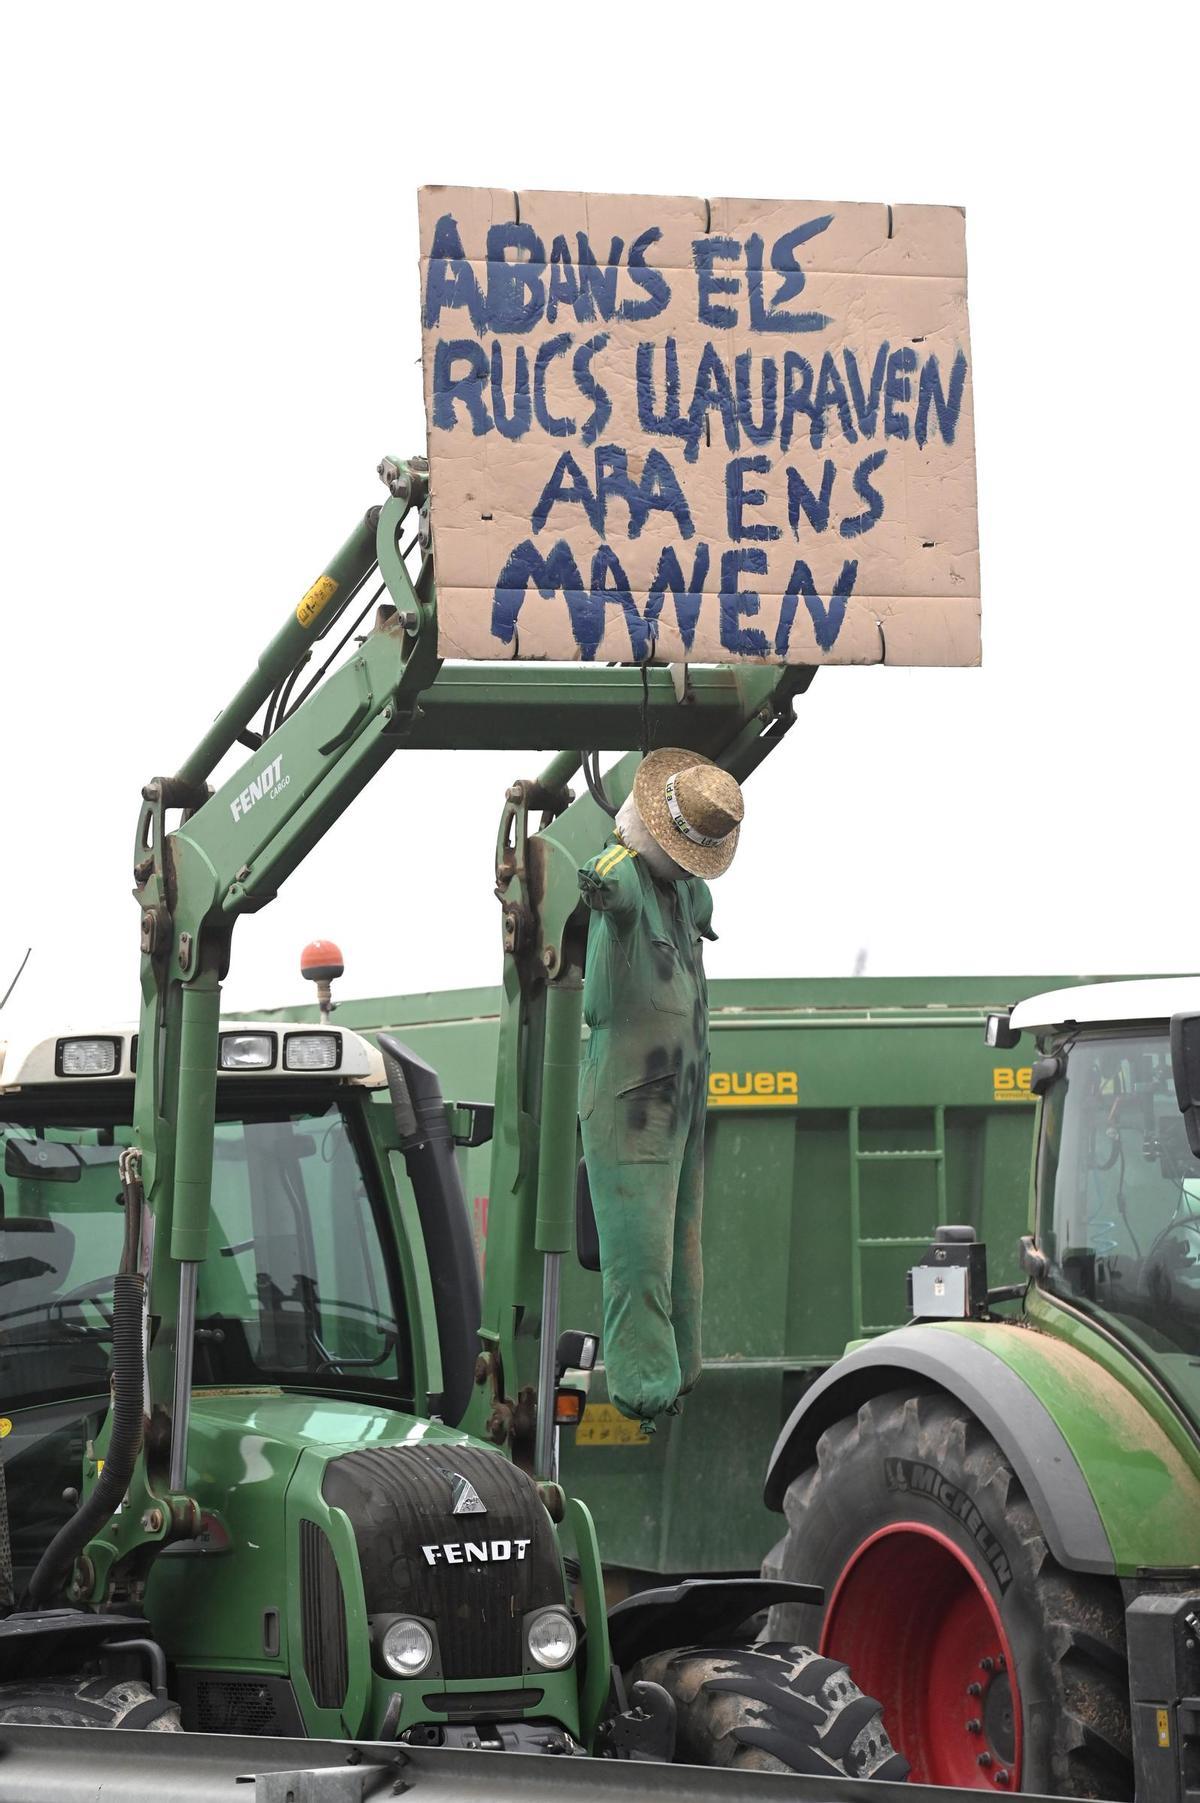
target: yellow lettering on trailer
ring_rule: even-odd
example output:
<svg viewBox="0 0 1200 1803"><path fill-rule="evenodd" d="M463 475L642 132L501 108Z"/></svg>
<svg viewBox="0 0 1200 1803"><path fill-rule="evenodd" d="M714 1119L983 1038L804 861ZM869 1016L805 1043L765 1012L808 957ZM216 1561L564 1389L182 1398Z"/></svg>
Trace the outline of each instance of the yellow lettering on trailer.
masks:
<svg viewBox="0 0 1200 1803"><path fill-rule="evenodd" d="M1034 1098L1031 1087L1032 1067L1012 1067L997 1066L993 1068L994 1101L1017 1101L1032 1102Z"/></svg>
<svg viewBox="0 0 1200 1803"><path fill-rule="evenodd" d="M338 580L325 573L308 590L298 605L296 611L296 618L302 626L307 627L316 619L338 590Z"/></svg>
<svg viewBox="0 0 1200 1803"><path fill-rule="evenodd" d="M1156 1712L1157 1744L1160 1749L1169 1749L1171 1744L1170 1735L1170 1720L1168 1708L1158 1708Z"/></svg>
<svg viewBox="0 0 1200 1803"><path fill-rule="evenodd" d="M709 1072L708 1107L798 1106L798 1073L794 1071L713 1071Z"/></svg>

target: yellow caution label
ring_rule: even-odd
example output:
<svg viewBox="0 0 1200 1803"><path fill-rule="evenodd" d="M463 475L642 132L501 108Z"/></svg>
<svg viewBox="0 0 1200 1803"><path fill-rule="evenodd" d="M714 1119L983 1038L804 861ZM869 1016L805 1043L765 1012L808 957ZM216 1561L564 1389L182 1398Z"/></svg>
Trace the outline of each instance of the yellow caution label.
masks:
<svg viewBox="0 0 1200 1803"><path fill-rule="evenodd" d="M798 1073L794 1071L714 1071L709 1075L708 1104L709 1108L724 1107L798 1106Z"/></svg>
<svg viewBox="0 0 1200 1803"><path fill-rule="evenodd" d="M7 1417L0 1416L0 1440L6 1437L12 1432L13 1423L11 1419Z"/></svg>
<svg viewBox="0 0 1200 1803"><path fill-rule="evenodd" d="M1165 1708L1159 1708L1156 1713L1157 1744L1160 1749L1169 1749L1171 1744L1169 1711Z"/></svg>
<svg viewBox="0 0 1200 1803"><path fill-rule="evenodd" d="M1006 1101L1031 1102L1035 1099L1031 1087L1032 1067L1006 1067L998 1066L993 1068L994 1092L994 1101Z"/></svg>
<svg viewBox="0 0 1200 1803"><path fill-rule="evenodd" d="M336 593L339 587L337 580L325 573L311 586L298 605L296 611L296 618L302 626L307 627L316 619Z"/></svg>
<svg viewBox="0 0 1200 1803"><path fill-rule="evenodd" d="M589 1403L581 1423L575 1431L575 1445L599 1446L634 1445L644 1446L650 1444L649 1438L641 1433L639 1422L626 1417L611 1403Z"/></svg>

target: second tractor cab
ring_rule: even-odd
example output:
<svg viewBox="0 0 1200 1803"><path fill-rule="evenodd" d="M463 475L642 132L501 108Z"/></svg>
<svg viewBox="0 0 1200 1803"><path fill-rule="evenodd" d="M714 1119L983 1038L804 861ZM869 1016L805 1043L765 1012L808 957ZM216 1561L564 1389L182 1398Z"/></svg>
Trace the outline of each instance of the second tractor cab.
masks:
<svg viewBox="0 0 1200 1803"><path fill-rule="evenodd" d="M771 1630L811 1634L880 1697L918 1780L1107 1798L1178 1798L1190 1790L1200 1743L1194 1700L1200 1685L1200 977L1094 984L1034 997L987 1022L987 1043L1002 1055L1031 1040L1027 1080L1040 1103L1030 1233L1021 1243L1026 1285L988 1289L985 1252L971 1224L941 1229L909 1280L913 1323L856 1347L803 1397L775 1446L765 1493L789 1524L763 1569L774 1577L802 1571L825 1588L825 1604L774 1611Z"/></svg>

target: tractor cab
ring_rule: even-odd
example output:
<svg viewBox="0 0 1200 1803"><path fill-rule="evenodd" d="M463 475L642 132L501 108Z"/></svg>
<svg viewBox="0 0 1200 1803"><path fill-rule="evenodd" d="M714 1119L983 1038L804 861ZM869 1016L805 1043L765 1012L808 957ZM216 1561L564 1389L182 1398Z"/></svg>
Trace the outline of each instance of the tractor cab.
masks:
<svg viewBox="0 0 1200 1803"><path fill-rule="evenodd" d="M338 1733L343 1722L387 1738L471 1736L500 1721L514 1745L570 1751L579 1728L575 1630L552 1519L533 1479L456 1428L472 1389L480 1312L477 1266L457 1170L453 1120L475 1141L490 1131L490 1107L446 1108L434 1071L386 1035L380 1048L325 1021L315 1028L230 1020L220 1029L208 1242L196 1278L187 1481L200 1513L181 1535L162 1503L128 1494L97 1538L66 1553L67 1601L83 1602L98 1544L113 1565L117 1631L148 1633L186 1728L255 1733ZM132 1212L122 1155L132 1146L137 1033L121 1028L7 1047L0 1071L0 1432L13 1556L2 1573L3 1607L35 1625L68 1617L37 1615L48 1560L80 1512L116 1453L122 1273L153 1261L153 1219ZM179 1543L152 1563L124 1541L131 1517ZM147 1471L163 1472L170 1439L153 1413L143 1423ZM38 1678L61 1684L45 1632L37 1635ZM69 1687L56 1702L81 1720L94 1699ZM137 1665L100 1685L115 1710ZM166 1328L152 1309L145 1325L149 1348ZM95 1618L81 1611L67 1623L78 1638ZM0 1669L0 1714L15 1674ZM138 1358L131 1373L138 1401L144 1395Z"/></svg>
<svg viewBox="0 0 1200 1803"><path fill-rule="evenodd" d="M360 1036L338 1028L279 1030L253 1022L228 1022L221 1032L210 1240L197 1282L194 1382L197 1388L270 1387L375 1401L402 1410L425 1404L429 1373L414 1340L407 1291L413 1250L397 1229L384 1175L394 1134L381 1053ZM83 1445L108 1406L113 1287L123 1248L121 1151L133 1143L132 1111L138 1035L119 1027L96 1034L56 1036L5 1049L0 1072L0 1384L17 1584L27 1577L52 1528L72 1513L63 1491L77 1482Z"/></svg>
<svg viewBox="0 0 1200 1803"><path fill-rule="evenodd" d="M1172 1051L1171 1019L1200 1011L1200 978L1176 977L1094 985L1029 999L1012 1011L1010 1032L1034 1032L1040 1055L1032 1067L1031 1088L1043 1099L1036 1172L1036 1232L1025 1256L1044 1291L1114 1335L1156 1374L1194 1420L1200 1411L1200 1161L1189 1142Z"/></svg>

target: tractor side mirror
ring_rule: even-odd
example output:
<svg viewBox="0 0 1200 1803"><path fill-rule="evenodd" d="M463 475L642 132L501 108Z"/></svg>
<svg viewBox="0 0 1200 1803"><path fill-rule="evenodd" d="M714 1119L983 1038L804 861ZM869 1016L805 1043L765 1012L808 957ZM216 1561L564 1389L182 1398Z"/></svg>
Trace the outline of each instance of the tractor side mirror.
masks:
<svg viewBox="0 0 1200 1803"><path fill-rule="evenodd" d="M556 1348L556 1382L560 1381L568 1370L579 1370L589 1373L594 1367L598 1351L599 1341L596 1335L576 1330L568 1330L559 1335Z"/></svg>
<svg viewBox="0 0 1200 1803"><path fill-rule="evenodd" d="M987 1014L985 1025L985 1043L990 1049L1005 1050L1012 1050L1020 1043L1021 1031L1011 1026L1011 1011L998 1011Z"/></svg>
<svg viewBox="0 0 1200 1803"><path fill-rule="evenodd" d="M1200 1158L1200 1013L1173 1015L1170 1024L1170 1043L1173 1077L1177 1103L1183 1118L1189 1146L1194 1157Z"/></svg>

